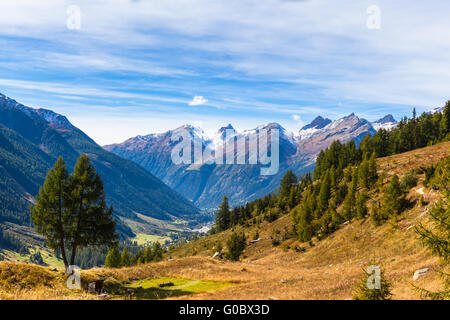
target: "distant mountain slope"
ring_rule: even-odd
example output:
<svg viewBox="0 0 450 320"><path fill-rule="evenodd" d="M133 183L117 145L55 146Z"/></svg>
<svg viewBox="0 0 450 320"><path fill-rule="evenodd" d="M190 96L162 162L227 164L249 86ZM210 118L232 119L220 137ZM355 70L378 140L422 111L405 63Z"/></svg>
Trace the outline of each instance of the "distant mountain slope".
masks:
<svg viewBox="0 0 450 320"><path fill-rule="evenodd" d="M213 209L217 207L223 196L227 194L232 204L243 204L249 199L256 198L273 191L277 188L280 178L288 168L289 158L295 155L296 149L294 137L278 124L273 123L258 128L265 129L276 128L280 130L280 169L277 175L271 176L260 176L261 165L245 165L209 164L175 165L170 156L174 143L170 142L171 136L181 130L187 130L192 138L203 140L203 148L209 147L217 143L223 135L225 129L234 130L230 125L220 129L214 137L208 137L204 135L201 129L190 126L185 126L160 134L152 134L145 136L139 136L129 139L121 144L106 146L104 148L125 158L135 161L154 174L174 189L196 203L200 207L206 209ZM257 135L257 131L249 131L237 134L235 130L236 137ZM238 153L233 156L237 157Z"/></svg>
<svg viewBox="0 0 450 320"><path fill-rule="evenodd" d="M219 205L223 195L227 195L232 205L238 205L263 196L274 191L278 188L280 179L288 169L293 169L296 174L301 174L313 169L315 159L319 152L329 146L336 139L346 142L353 139L358 142L368 133L372 134L376 131L368 121L358 118L353 114L335 121L318 117L309 125L302 128L297 138L277 123L272 123L250 130L239 133L230 125L223 127L212 137L206 136L201 129L190 126L185 126L159 134L153 134L131 138L122 143L105 146L105 149L127 159L133 160L154 174L178 192L194 202L198 206L205 209L214 209ZM222 139L225 130L229 130L237 138L244 136L253 137L262 129L278 129L280 133L280 155L279 170L277 174L266 176L260 174L261 165L225 165L212 164L194 165L174 165L170 157L171 151L175 144L170 141L171 135L180 130L188 130L192 138L203 140L203 148L213 146ZM234 157L240 156L236 151Z"/></svg>
<svg viewBox="0 0 450 320"><path fill-rule="evenodd" d="M390 113L382 118L376 121L372 122L372 124L375 130L383 129L388 130L393 128L397 126L398 123Z"/></svg>
<svg viewBox="0 0 450 320"><path fill-rule="evenodd" d="M303 126L299 132L299 135L301 139L305 139L309 137L332 122L329 118L325 119L320 116L317 116L311 123L307 125Z"/></svg>
<svg viewBox="0 0 450 320"><path fill-rule="evenodd" d="M190 219L195 218L199 211L193 204L175 192L146 170L135 163L121 158L103 149L84 133L75 127L64 117L49 110L28 108L0 94L0 184L1 188L0 193L1 200L0 219L17 222L28 223L28 209L32 198L37 194L39 186L43 183L46 173L60 155L64 157L69 169L73 167L79 155L86 153L90 158L103 179L107 196L107 202L113 206L117 216L144 223L137 214L163 220L171 220L175 218ZM130 230L122 224L122 231L131 234Z"/></svg>

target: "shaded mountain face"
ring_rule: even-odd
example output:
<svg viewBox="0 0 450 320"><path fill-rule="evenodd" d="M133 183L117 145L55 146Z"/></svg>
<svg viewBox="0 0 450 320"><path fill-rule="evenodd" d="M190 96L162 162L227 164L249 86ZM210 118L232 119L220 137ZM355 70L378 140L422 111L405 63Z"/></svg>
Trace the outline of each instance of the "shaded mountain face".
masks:
<svg viewBox="0 0 450 320"><path fill-rule="evenodd" d="M352 114L332 122L321 129L317 130L306 138L299 137L298 145L296 157L298 160L294 162L296 167L298 163L313 165L316 158L320 151L328 147L336 140L346 143L353 140L358 144L367 134L374 134L376 131L371 124L371 123L364 119L359 118L353 112Z"/></svg>
<svg viewBox="0 0 450 320"><path fill-rule="evenodd" d="M390 113L382 118L372 123L373 126L375 130L383 129L388 130L393 128L397 126L398 123Z"/></svg>
<svg viewBox="0 0 450 320"><path fill-rule="evenodd" d="M320 116L318 116L309 124L301 128L301 130L305 130L313 128L316 129L321 129L332 122L329 118L325 119Z"/></svg>
<svg viewBox="0 0 450 320"><path fill-rule="evenodd" d="M29 207L43 182L48 171L60 156L64 157L69 171L73 168L80 154L87 154L102 177L107 197L107 203L113 206L115 215L120 218L117 229L123 234L132 235L131 231L124 222L146 224L145 217L169 221L177 218L194 220L200 212L192 203L174 191L149 172L132 161L124 159L103 149L84 133L75 127L63 116L46 109L32 109L0 94L0 219L23 224L29 223Z"/></svg>
<svg viewBox="0 0 450 320"><path fill-rule="evenodd" d="M325 127L332 122L329 118L325 119L320 116L318 116L309 124L301 128L299 132L299 135L301 139L305 139L309 137L320 130L321 129Z"/></svg>
<svg viewBox="0 0 450 320"><path fill-rule="evenodd" d="M376 131L368 121L358 118L353 114L333 122L329 119L317 118L306 129L302 129L297 137L277 123L272 123L239 133L230 125L221 128L215 136L209 137L205 135L201 129L190 126L185 126L160 134L153 134L131 138L122 143L105 146L105 149L125 158L135 161L154 174L171 187L203 209L209 210L217 208L225 194L232 205L240 205L277 190L280 180L288 169L293 169L295 173L299 175L313 169L315 160L319 152L329 146L335 139L347 142L353 139L358 142L368 133L372 134ZM215 163L207 164L185 164L175 165L171 158L171 152L176 143L171 142L171 135L180 130L188 130L191 136L202 142L202 150L213 147L224 139L224 133L227 128L232 134L231 138L237 140L246 137L249 141L257 135L260 131L277 129L279 133L279 171L273 175L261 175L261 164L251 164L247 161L243 164L219 164ZM249 160L248 149L246 147L244 157L236 147L231 157L237 159L241 157ZM302 137L301 132L312 129L307 136Z"/></svg>

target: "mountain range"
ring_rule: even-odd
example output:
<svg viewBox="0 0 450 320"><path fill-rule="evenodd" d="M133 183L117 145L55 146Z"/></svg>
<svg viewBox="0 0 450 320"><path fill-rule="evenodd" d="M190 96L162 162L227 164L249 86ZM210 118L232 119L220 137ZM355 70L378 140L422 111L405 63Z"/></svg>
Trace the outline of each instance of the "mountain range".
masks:
<svg viewBox="0 0 450 320"><path fill-rule="evenodd" d="M388 115L373 123L358 117L354 113L334 121L319 116L309 124L303 127L296 133L290 132L277 123L270 123L238 134L231 124L219 129L215 135L206 135L201 128L187 125L162 133L130 138L122 143L103 146L106 150L137 163L145 168L163 181L172 188L204 210L212 210L216 208L225 194L233 205L241 205L248 201L261 197L276 190L281 178L288 169L292 169L298 176L313 169L315 160L320 151L328 147L335 140L339 140L344 143L354 139L358 144L365 135L374 133L381 128L390 129L397 124L392 115ZM202 149L215 148L218 142L224 139L225 131L233 133L231 138L254 137L260 130L278 129L280 133L279 146L280 157L278 174L272 175L260 175L261 164L247 164L243 165L233 164L174 164L171 158L171 152L174 144L170 137L180 131L187 130L192 139L202 143ZM238 150L234 150L234 158L245 157L249 155L240 155Z"/></svg>
<svg viewBox="0 0 450 320"><path fill-rule="evenodd" d="M374 133L381 128L392 128L397 123L390 114L372 123L353 114L333 121L319 116L295 133L287 130L275 122L262 125L252 130L237 132L230 123L221 128L213 135L206 135L201 128L187 125L166 132L131 138L122 143L101 147L83 132L71 124L67 118L50 110L29 108L5 96L0 94L0 203L0 220L23 224L29 224L29 207L43 182L46 174L60 155L64 158L69 169L73 167L78 157L84 153L88 155L103 178L108 202L114 207L120 232L125 235L132 235L133 231L152 232L160 228L160 221L203 221L208 218L199 210L212 212L219 205L224 195L228 196L231 205L240 205L277 190L280 179L289 168L299 175L312 170L318 153L329 146L336 139L344 143L354 139L358 143L365 135ZM261 175L261 168L266 167L260 163L243 165L211 163L174 164L171 155L175 142L171 140L172 136L182 131L188 132L194 141L200 141L202 150L215 149L225 139L256 139L259 132L266 130L270 133L274 128L279 130L279 169L274 175ZM225 151L224 157L238 158L249 159L248 147L243 150Z"/></svg>
<svg viewBox="0 0 450 320"><path fill-rule="evenodd" d="M98 145L86 134L71 124L67 118L50 110L29 108L5 96L0 93L0 221L26 225L30 223L29 208L45 179L46 174L53 165L59 156L63 157L70 172L80 154L87 154L102 177L107 197L107 203L113 206L115 215L118 219L117 227L122 236L132 236L134 231L152 232L158 229L161 221L166 222L178 220L190 221L201 220L199 210L193 203L174 191L147 170L132 161L127 160L107 151Z"/></svg>

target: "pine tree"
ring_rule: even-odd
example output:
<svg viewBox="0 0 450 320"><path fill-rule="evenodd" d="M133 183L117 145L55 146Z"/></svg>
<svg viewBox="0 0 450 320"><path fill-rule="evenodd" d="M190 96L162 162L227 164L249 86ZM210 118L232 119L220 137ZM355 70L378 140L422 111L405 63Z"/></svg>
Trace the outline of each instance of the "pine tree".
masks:
<svg viewBox="0 0 450 320"><path fill-rule="evenodd" d="M430 249L432 254L440 257L445 269L450 263L450 157L441 161L438 166L435 173L434 182L439 186L444 196L430 209L429 213L432 223L432 228L427 228L420 223L415 230L423 244ZM444 283L444 289L439 292L433 292L423 289L418 289L422 296L433 299L450 299L450 274L443 272L440 273Z"/></svg>
<svg viewBox="0 0 450 320"><path fill-rule="evenodd" d="M131 265L131 258L129 253L126 247L125 246L123 250L122 250L120 263L122 267L127 267Z"/></svg>
<svg viewBox="0 0 450 320"><path fill-rule="evenodd" d="M361 191L358 195L356 202L356 217L359 219L364 219L367 214L367 208L366 204L368 197L367 193Z"/></svg>
<svg viewBox="0 0 450 320"><path fill-rule="evenodd" d="M359 282L355 290L353 298L355 300L388 300L392 297L391 290L391 284L387 280L384 275L384 271L380 267L376 265L376 263L373 259L369 264L369 266L367 270L364 269Z"/></svg>
<svg viewBox="0 0 450 320"><path fill-rule="evenodd" d="M280 182L280 190L279 192L280 198L288 197L290 193L292 186L296 185L297 183L297 178L293 172L292 170L288 170L283 177Z"/></svg>
<svg viewBox="0 0 450 320"><path fill-rule="evenodd" d="M450 132L450 101L447 101L446 105L445 105L443 113L441 122L440 124L441 138L444 139L447 137Z"/></svg>
<svg viewBox="0 0 450 320"><path fill-rule="evenodd" d="M156 262L161 261L163 258L163 249L161 245L158 241L156 241L153 246L152 253L152 260Z"/></svg>
<svg viewBox="0 0 450 320"><path fill-rule="evenodd" d="M320 189L317 206L322 215L328 208L328 202L331 196L331 180L329 171L327 170L320 182Z"/></svg>
<svg viewBox="0 0 450 320"><path fill-rule="evenodd" d="M115 220L112 214L114 209L106 206L103 183L99 174L97 174L95 169L86 154L79 157L70 180L70 218L73 227L67 230L68 240L67 244L72 247L71 262L72 266L74 263L77 249L89 246L108 245L114 243L118 237L115 231Z"/></svg>
<svg viewBox="0 0 450 320"><path fill-rule="evenodd" d="M370 212L370 216L373 223L377 226L381 225L383 221L383 217L381 215L380 209L376 203L372 204Z"/></svg>
<svg viewBox="0 0 450 320"><path fill-rule="evenodd" d="M39 194L36 198L36 205L31 207L31 219L34 224L36 231L45 236L47 244L51 249L59 250L65 266L66 271L69 265L66 255L67 236L67 232L70 227L71 222L68 210L68 205L70 193L69 184L69 177L64 160L60 157L57 161L52 169L47 174L43 187L40 187Z"/></svg>
<svg viewBox="0 0 450 320"><path fill-rule="evenodd" d="M311 223L313 219L313 195L308 194L305 200L300 207L300 208L296 214L297 218L296 217L297 223L296 227L299 238L300 241L305 242L310 241L313 235L313 231Z"/></svg>
<svg viewBox="0 0 450 320"><path fill-rule="evenodd" d="M376 156L375 152L373 152L369 160L369 166L368 170L369 180L369 189L372 188L377 181L378 179L377 167L376 160Z"/></svg>
<svg viewBox="0 0 450 320"><path fill-rule="evenodd" d="M352 176L351 185L348 193L344 200L343 204L342 215L344 219L349 220L353 218L355 214L356 200L356 194L358 183L358 169L355 167L352 171Z"/></svg>
<svg viewBox="0 0 450 320"><path fill-rule="evenodd" d="M363 188L365 188L369 189L370 185L370 181L369 164L368 160L365 157L363 161L359 166L358 169L358 177L360 184Z"/></svg>
<svg viewBox="0 0 450 320"><path fill-rule="evenodd" d="M395 216L399 215L402 211L405 205L405 195L400 185L398 175L394 174L389 185L386 189L382 198L382 215L384 219L386 219L391 216Z"/></svg>
<svg viewBox="0 0 450 320"><path fill-rule="evenodd" d="M217 228L218 233L227 229L231 226L231 221L230 210L227 196L224 196L221 204L216 214L215 220L215 224Z"/></svg>
<svg viewBox="0 0 450 320"><path fill-rule="evenodd" d="M105 259L105 267L108 268L119 268L121 265L121 257L120 252L117 245L113 245L110 249Z"/></svg>

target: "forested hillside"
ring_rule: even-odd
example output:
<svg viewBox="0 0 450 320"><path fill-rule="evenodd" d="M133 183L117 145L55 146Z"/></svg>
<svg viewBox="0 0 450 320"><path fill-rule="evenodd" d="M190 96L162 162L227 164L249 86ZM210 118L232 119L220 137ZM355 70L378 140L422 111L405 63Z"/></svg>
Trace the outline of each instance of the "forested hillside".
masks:
<svg viewBox="0 0 450 320"><path fill-rule="evenodd" d="M172 190L150 173L132 161L126 160L106 151L81 131L73 126L65 117L44 109L32 109L2 95L0 99L0 211L0 220L29 225L29 207L43 182L48 171L59 156L63 157L70 169L81 154L87 154L100 174L104 182L108 204L113 206L115 216L120 217L117 226L122 235L130 237L133 233L128 225L130 221L148 231L157 230L158 226L143 220L141 216L170 221L177 218L191 221L198 218L199 211L194 205Z"/></svg>

